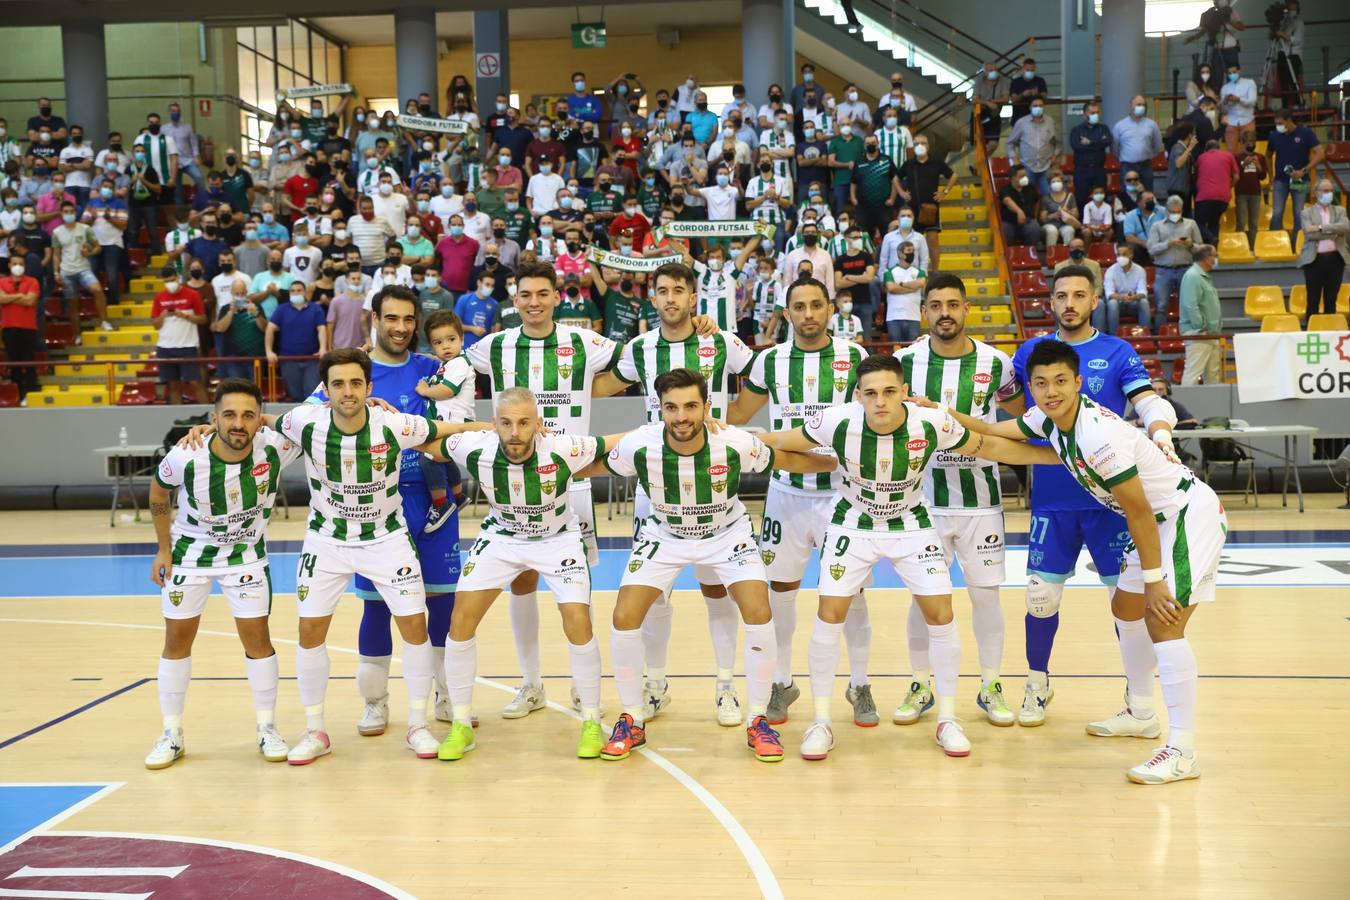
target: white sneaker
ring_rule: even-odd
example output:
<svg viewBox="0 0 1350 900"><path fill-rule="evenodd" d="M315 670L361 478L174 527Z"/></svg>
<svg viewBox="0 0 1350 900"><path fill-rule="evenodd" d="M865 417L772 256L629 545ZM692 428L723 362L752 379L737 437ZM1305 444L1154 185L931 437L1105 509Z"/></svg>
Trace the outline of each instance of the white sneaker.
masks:
<svg viewBox="0 0 1350 900"><path fill-rule="evenodd" d="M1025 727L1035 727L1044 724L1045 718L1045 709L1053 698L1054 694L1053 688L1047 683L1042 687L1036 686L1029 679L1026 684L1023 703L1018 715L1018 723Z"/></svg>
<svg viewBox="0 0 1350 900"><path fill-rule="evenodd" d="M1197 757L1193 753L1188 755L1173 747L1166 746L1159 749L1150 760L1127 771L1127 778L1134 783L1143 784L1160 784L1177 781L1197 778L1201 775Z"/></svg>
<svg viewBox="0 0 1350 900"><path fill-rule="evenodd" d="M717 721L719 725L730 727L739 726L744 722L735 688L732 682L719 681L716 685L716 703Z"/></svg>
<svg viewBox="0 0 1350 900"><path fill-rule="evenodd" d="M101 321L100 327L102 331L107 332L111 332L115 330L113 324L109 320L105 319Z"/></svg>
<svg viewBox="0 0 1350 900"><path fill-rule="evenodd" d="M918 721L924 713L934 706L935 700L930 685L912 681L910 688L904 700L893 712L893 722L898 725L908 725Z"/></svg>
<svg viewBox="0 0 1350 900"><path fill-rule="evenodd" d="M654 681L646 680L644 687L644 723L653 720L670 705L672 701L669 690L669 682L665 680Z"/></svg>
<svg viewBox="0 0 1350 900"><path fill-rule="evenodd" d="M833 731L829 724L821 722L815 722L808 727L803 737L800 751L803 758L809 760L823 760L834 747Z"/></svg>
<svg viewBox="0 0 1350 900"><path fill-rule="evenodd" d="M149 769L162 769L170 766L185 754L185 744L182 729L173 731L165 730L156 741L150 752L145 759L145 766Z"/></svg>
<svg viewBox="0 0 1350 900"><path fill-rule="evenodd" d="M291 748L287 755L287 762L291 765L299 766L311 764L320 757L331 753L331 746L329 738L325 732L307 730L295 746Z"/></svg>
<svg viewBox="0 0 1350 900"><path fill-rule="evenodd" d="M542 685L522 685L511 701L503 707L501 714L504 719L516 719L528 716L531 712L545 708L547 703L544 689Z"/></svg>
<svg viewBox="0 0 1350 900"><path fill-rule="evenodd" d="M936 732L936 742L946 755L953 757L966 757L970 755L971 745L958 721L953 719L939 721Z"/></svg>
<svg viewBox="0 0 1350 900"><path fill-rule="evenodd" d="M572 709L578 713L582 712L582 702L577 689L574 684L571 688L571 699ZM603 717L604 710L603 705L597 707Z"/></svg>
<svg viewBox="0 0 1350 900"><path fill-rule="evenodd" d="M363 713L358 725L358 732L363 736L377 736L384 733L388 725L389 715L388 694L375 701L366 701Z"/></svg>
<svg viewBox="0 0 1350 900"><path fill-rule="evenodd" d="M274 724L259 726L257 736L259 749L264 759L270 762L285 762L288 757L288 746Z"/></svg>
<svg viewBox="0 0 1350 900"><path fill-rule="evenodd" d="M437 720L443 722L453 722L452 710L448 695L442 694L436 697L434 716Z"/></svg>
<svg viewBox="0 0 1350 900"><path fill-rule="evenodd" d="M1136 717L1127 706L1114 716L1108 719L1088 723L1086 727L1087 734L1095 736L1116 737L1158 738L1161 733L1161 724L1156 714L1143 718Z"/></svg>
<svg viewBox="0 0 1350 900"><path fill-rule="evenodd" d="M406 737L406 743L419 759L429 759L436 758L440 742L434 738L426 725L409 727Z"/></svg>

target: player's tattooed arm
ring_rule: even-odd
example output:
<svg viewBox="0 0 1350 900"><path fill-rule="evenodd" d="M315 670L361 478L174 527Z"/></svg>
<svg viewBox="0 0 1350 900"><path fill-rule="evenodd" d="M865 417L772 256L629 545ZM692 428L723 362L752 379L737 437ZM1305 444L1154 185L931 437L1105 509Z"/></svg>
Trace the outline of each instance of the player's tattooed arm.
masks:
<svg viewBox="0 0 1350 900"><path fill-rule="evenodd" d="M154 584L162 587L172 574L171 529L171 518L172 514L171 491L152 479L150 486L149 505L157 541L157 551L152 564L151 579Z"/></svg>

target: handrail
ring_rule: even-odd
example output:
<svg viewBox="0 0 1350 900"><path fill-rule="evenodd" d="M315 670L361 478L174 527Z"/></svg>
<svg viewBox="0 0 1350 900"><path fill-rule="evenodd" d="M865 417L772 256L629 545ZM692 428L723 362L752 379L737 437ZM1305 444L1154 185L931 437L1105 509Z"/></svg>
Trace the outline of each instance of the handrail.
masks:
<svg viewBox="0 0 1350 900"><path fill-rule="evenodd" d="M955 86L951 90L917 109L913 115L912 131L933 124L928 115L935 113L945 114L951 104L964 101L963 91L979 77L980 72L976 71ZM1040 41L1058 39L1057 34L1047 36L1029 36L995 57L996 69L1003 75L1011 77L1012 73L1007 69L1014 64L1015 57L1022 48Z"/></svg>
<svg viewBox="0 0 1350 900"><path fill-rule="evenodd" d="M1001 226L1001 218L995 204L992 178L981 124L978 116L972 116L974 138L972 151L975 159L981 186L984 193L986 214L988 218L999 276L1008 295L1018 329L1019 338L1025 333L1020 309L1013 294L1013 286L1006 255L1006 249Z"/></svg>

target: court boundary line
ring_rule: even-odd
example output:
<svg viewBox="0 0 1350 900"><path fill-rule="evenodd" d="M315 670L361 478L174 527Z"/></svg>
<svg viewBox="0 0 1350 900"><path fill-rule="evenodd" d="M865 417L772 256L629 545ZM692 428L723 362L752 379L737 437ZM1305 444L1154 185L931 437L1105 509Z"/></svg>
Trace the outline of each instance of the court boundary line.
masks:
<svg viewBox="0 0 1350 900"><path fill-rule="evenodd" d="M727 832L748 864L763 896L772 900L781 900L784 896L771 867L752 838L731 812L709 791L691 775L650 748L640 748L638 752L644 755L694 795ZM0 622L101 627L117 627L138 630L162 630L163 625L147 625L139 623L98 622L86 620L74 621L14 618L0 618ZM478 677L476 683L514 695L515 690L503 684ZM204 629L196 634L237 639L236 633ZM547 700L548 707L580 720L580 716L573 711ZM327 645L329 650L352 655L360 655L357 649ZM296 646L298 641L273 637L272 642ZM401 657L391 655L391 660L401 662ZM145 678L138 685L154 679Z"/></svg>
<svg viewBox="0 0 1350 900"><path fill-rule="evenodd" d="M102 786L100 790L52 816L0 847L0 856L4 855L34 835L40 833L45 833L52 827L79 812L125 785L125 782L39 782L29 783L7 782L0 783L0 787L90 787L98 785Z"/></svg>
<svg viewBox="0 0 1350 900"><path fill-rule="evenodd" d="M0 742L0 751L8 747L76 716L92 708L137 688L156 679L144 677L136 681L108 693L44 723L38 725L26 731L6 739Z"/></svg>
<svg viewBox="0 0 1350 900"><path fill-rule="evenodd" d="M134 832L62 831L49 833L54 837L112 838L121 839L174 842L253 852L261 855L291 860L343 875L389 895L400 900L419 900L415 896L381 879L340 864L300 853L221 839Z"/></svg>

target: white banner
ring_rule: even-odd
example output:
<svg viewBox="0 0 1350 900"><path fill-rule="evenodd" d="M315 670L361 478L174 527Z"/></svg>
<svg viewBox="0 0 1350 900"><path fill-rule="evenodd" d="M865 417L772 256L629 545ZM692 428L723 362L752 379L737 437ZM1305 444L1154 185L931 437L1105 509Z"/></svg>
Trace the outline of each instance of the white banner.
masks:
<svg viewBox="0 0 1350 900"><path fill-rule="evenodd" d="M588 255L589 260L602 266L620 271L639 272L652 272L664 265L683 261L683 257L679 255L656 257L625 256L621 254L605 251L597 247L590 247Z"/></svg>
<svg viewBox="0 0 1350 900"><path fill-rule="evenodd" d="M438 118L404 115L400 115L395 122L402 128L415 131L433 132L460 135L469 132L469 126L467 122L459 120L450 120Z"/></svg>
<svg viewBox="0 0 1350 900"><path fill-rule="evenodd" d="M353 93L353 89L349 83L334 83L286 89L278 93L278 100L294 99L333 95L343 95Z"/></svg>
<svg viewBox="0 0 1350 900"><path fill-rule="evenodd" d="M775 226L758 220L727 220L725 221L674 221L669 224L655 229L653 236L657 242L667 236L685 238L696 237L749 237L757 234L768 238L774 234Z"/></svg>
<svg viewBox="0 0 1350 900"><path fill-rule="evenodd" d="M1309 399L1331 399L1350 398L1350 332L1292 332L1288 333L1248 333L1235 335L1234 340L1236 358L1239 399L1242 403L1272 401L1292 398Z"/></svg>

